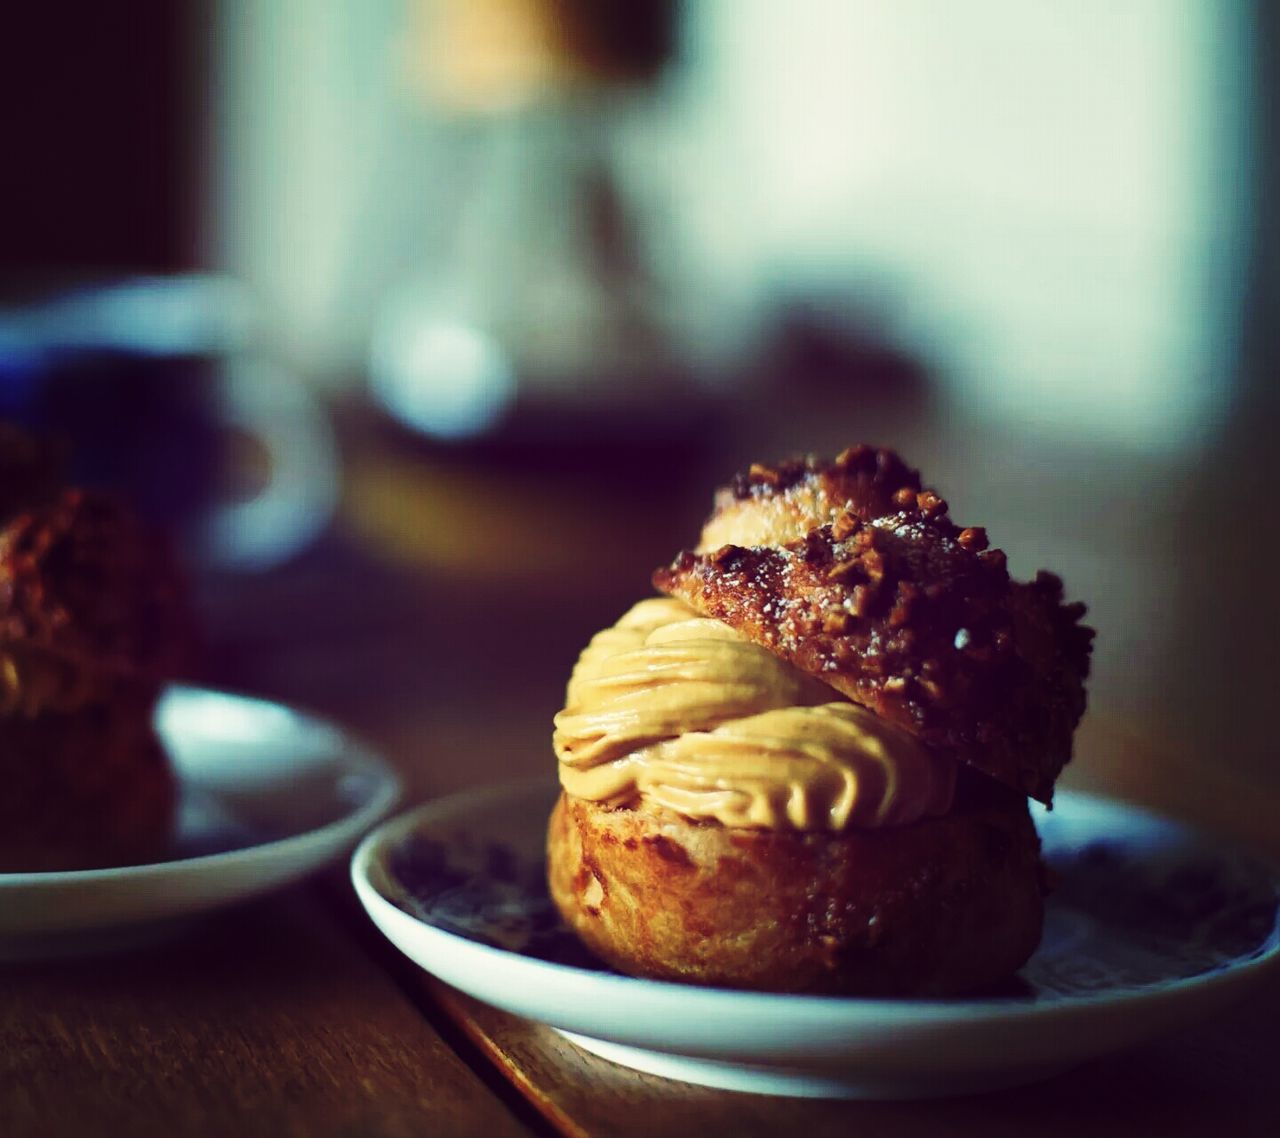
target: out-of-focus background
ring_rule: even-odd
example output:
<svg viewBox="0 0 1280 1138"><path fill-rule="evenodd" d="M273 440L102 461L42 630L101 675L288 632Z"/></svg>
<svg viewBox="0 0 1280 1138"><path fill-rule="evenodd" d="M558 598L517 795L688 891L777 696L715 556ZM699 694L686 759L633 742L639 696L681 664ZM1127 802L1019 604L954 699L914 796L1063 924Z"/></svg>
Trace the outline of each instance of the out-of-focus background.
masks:
<svg viewBox="0 0 1280 1138"><path fill-rule="evenodd" d="M207 636L200 680L288 699L345 721L392 753L410 775L413 796L550 768L549 725L573 659L590 634L647 591L649 570L692 541L715 486L746 463L866 441L894 445L946 494L958 521L985 525L1021 575L1053 567L1099 629L1089 717L1071 779L1117 791L1165 784L1168 803L1214 820L1217 800L1254 803L1260 827L1280 795L1271 721L1278 668L1277 535L1277 81L1279 8L1262 0L896 0L125 0L113 5L28 5L8 15L0 46L5 148L0 191L0 414L70 438L81 477L125 493L183 543ZM1092 725L1103 721L1151 741L1153 770L1120 768Z"/></svg>

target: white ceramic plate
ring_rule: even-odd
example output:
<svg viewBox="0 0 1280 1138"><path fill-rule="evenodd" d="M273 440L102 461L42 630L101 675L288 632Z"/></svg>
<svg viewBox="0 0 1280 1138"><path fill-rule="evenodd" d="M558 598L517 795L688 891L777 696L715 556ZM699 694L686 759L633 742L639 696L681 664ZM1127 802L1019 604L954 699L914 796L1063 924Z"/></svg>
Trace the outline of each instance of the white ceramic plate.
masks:
<svg viewBox="0 0 1280 1138"><path fill-rule="evenodd" d="M351 863L355 887L375 923L408 957L453 986L497 1007L551 1025L594 1053L644 1071L717 1087L777 1094L899 1098L968 1093L1033 1081L1208 1015L1242 996L1280 956L1277 882L1271 871L1246 857L1224 851L1185 826L1102 799L1062 792L1052 813L1036 812L1046 858L1060 879L1048 907L1045 941L1006 995L963 1001L862 1000L749 993L631 979L595 964L563 928L546 895L542 869L545 825L556 791L555 786L521 784L437 801L382 826L361 844Z"/></svg>
<svg viewBox="0 0 1280 1138"><path fill-rule="evenodd" d="M30 957L126 945L176 921L290 882L342 854L396 803L400 784L388 766L334 727L274 703L195 688L172 688L157 707L157 728L168 750L178 778L181 806L172 860L130 867L70 872L0 874L0 958Z"/></svg>

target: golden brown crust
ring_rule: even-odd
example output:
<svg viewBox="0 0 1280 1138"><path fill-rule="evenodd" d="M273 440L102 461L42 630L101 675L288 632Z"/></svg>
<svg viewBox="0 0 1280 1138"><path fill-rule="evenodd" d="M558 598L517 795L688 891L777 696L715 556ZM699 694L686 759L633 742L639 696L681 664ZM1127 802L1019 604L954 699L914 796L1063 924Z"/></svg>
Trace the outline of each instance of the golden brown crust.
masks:
<svg viewBox="0 0 1280 1138"><path fill-rule="evenodd" d="M549 884L553 899L567 922L598 956L624 972L652 978L759 990L885 996L948 996L983 990L1008 978L1027 960L1040 938L1043 914L1038 842L1024 799L1008 792L959 802L953 814L897 828L835 835L748 831L689 821L671 812L644 808L612 810L562 794L553 814L548 837Z"/></svg>
<svg viewBox="0 0 1280 1138"><path fill-rule="evenodd" d="M1003 551L988 548L984 530L958 527L948 516L946 504L891 452L854 448L829 465L812 460L767 471L757 468L721 494L720 514L707 524L710 534L725 533L726 508L735 530L751 535L750 503L769 519L766 529L786 537L813 522L800 538L777 545L723 545L707 553L686 552L654 575L655 587L724 622L865 706L1004 783L1047 802L1057 775L1070 757L1072 733L1083 711L1092 631L1078 624L1085 607L1063 604L1061 580L1044 572L1027 585L1010 580ZM770 504L780 501L786 506L780 514Z"/></svg>

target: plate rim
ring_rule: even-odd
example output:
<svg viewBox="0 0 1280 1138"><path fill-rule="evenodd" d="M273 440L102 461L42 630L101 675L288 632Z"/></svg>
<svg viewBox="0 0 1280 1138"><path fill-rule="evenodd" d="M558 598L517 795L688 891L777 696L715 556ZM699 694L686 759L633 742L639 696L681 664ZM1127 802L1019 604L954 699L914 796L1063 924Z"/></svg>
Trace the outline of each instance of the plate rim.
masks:
<svg viewBox="0 0 1280 1138"><path fill-rule="evenodd" d="M555 783L544 775L475 788L431 800L382 822L364 837L351 856L350 876L362 903L381 930L382 924L373 910L437 943L438 947L472 952L491 965L527 971L531 979L553 976L563 983L579 979L622 997L678 1000L721 1010L727 998L748 1017L783 1012L790 1018L806 1020L810 1025L848 1023L868 1017L916 1027L964 1021L972 1027L1031 1019L1060 1018L1146 1006L1196 994L1206 995L1250 982L1280 964L1280 878L1268 860L1230 846L1223 856L1244 856L1265 868L1277 895L1277 918L1260 954L1247 959L1236 958L1213 970L1152 985L1111 988L1039 1002L1007 997L933 999L851 997L745 991L633 977L610 972L596 972L484 944L434 925L397 906L373 880L373 866L391 876L377 856L393 841L437 815L439 820L485 803L541 789L551 796ZM1184 820L1128 802L1088 792L1063 789L1059 794L1081 803L1116 808L1148 820L1170 824L1202 839L1206 832ZM699 1009L689 1005L689 1015L694 1017Z"/></svg>
<svg viewBox="0 0 1280 1138"><path fill-rule="evenodd" d="M345 728L323 716L270 698L194 684L167 684L160 698L217 695L245 704L286 712L307 728L324 730L332 734L345 762L376 779L371 794L363 804L328 823L264 841L251 841L228 850L162 861L91 869L0 873L0 893L36 887L67 887L128 881L147 882L178 876L218 872L265 858L287 856L316 842L361 835L392 811L404 794L403 780L384 758Z"/></svg>

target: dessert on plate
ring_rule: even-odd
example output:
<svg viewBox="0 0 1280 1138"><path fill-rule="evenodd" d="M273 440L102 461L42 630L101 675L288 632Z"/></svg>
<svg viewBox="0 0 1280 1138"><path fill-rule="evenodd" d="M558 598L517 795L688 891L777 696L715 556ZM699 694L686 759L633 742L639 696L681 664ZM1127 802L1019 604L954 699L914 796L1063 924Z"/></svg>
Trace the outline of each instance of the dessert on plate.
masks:
<svg viewBox="0 0 1280 1138"><path fill-rule="evenodd" d="M720 492L696 546L653 575L660 597L644 599L589 643L573 670L554 734L562 790L548 829L548 879L552 897L569 926L603 960L634 975L758 990L888 996L948 996L991 988L1024 964L1041 938L1045 884L1027 798L1049 803L1083 709L1092 631L1079 623L1085 606L1064 603L1062 582L1045 571L1026 584L1010 579L1004 553L990 547L983 529L954 524L945 501L892 451L859 446L835 458L753 466Z"/></svg>
<svg viewBox="0 0 1280 1138"><path fill-rule="evenodd" d="M135 863L162 855L170 839L175 809L175 782L151 719L163 683L178 668L187 642L182 591L168 551L127 509L105 497L63 484L48 450L12 428L0 426L0 737L0 872L84 869Z"/></svg>

